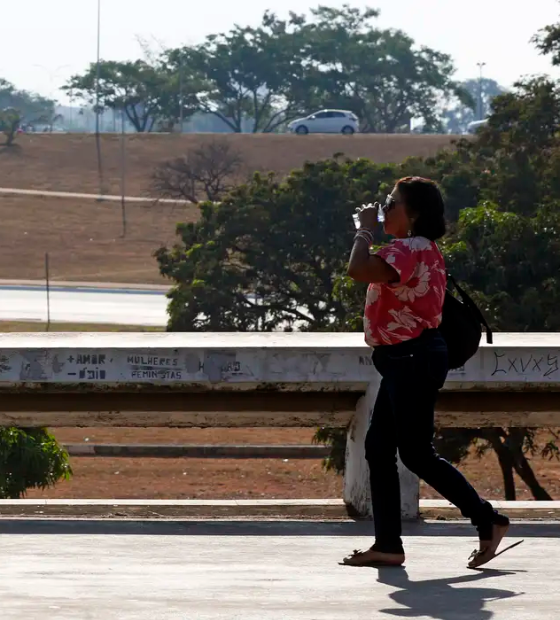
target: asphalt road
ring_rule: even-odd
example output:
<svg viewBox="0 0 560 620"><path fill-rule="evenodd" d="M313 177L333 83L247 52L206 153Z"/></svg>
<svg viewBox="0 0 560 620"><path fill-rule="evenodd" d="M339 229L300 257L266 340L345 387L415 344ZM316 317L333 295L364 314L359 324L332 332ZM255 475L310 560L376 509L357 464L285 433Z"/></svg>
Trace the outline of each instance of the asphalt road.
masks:
<svg viewBox="0 0 560 620"><path fill-rule="evenodd" d="M168 301L163 291L145 291L121 289L97 289L74 287L51 287L50 296L50 307L51 321L58 322L112 324L143 326L165 326L167 322L166 308ZM47 296L45 288L32 286L0 286L0 320L47 321Z"/></svg>
<svg viewBox="0 0 560 620"><path fill-rule="evenodd" d="M557 620L560 608L560 525L516 525L509 542L525 536L525 544L494 560L485 571L470 571L464 566L475 543L472 527L443 524L421 526L404 540L408 555L405 569L350 568L338 565L338 561L353 550L371 543L371 524L352 523L323 523L163 522L144 525L139 522L33 522L0 520L0 593L3 620L188 620L380 620L400 617L421 620Z"/></svg>

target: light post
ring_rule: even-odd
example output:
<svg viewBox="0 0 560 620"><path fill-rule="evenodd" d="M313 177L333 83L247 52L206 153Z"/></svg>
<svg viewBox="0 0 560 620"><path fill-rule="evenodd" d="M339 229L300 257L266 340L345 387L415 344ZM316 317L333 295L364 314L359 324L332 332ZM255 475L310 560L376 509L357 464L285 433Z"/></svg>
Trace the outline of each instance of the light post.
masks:
<svg viewBox="0 0 560 620"><path fill-rule="evenodd" d="M486 62L478 62L477 65L479 69L478 94L478 120L483 120L483 115L484 111L483 108L483 69L486 65Z"/></svg>
<svg viewBox="0 0 560 620"><path fill-rule="evenodd" d="M125 168L126 164L126 145L125 122L125 113L124 106L121 110L121 204L122 226L122 237L126 238L126 225L127 223L126 216L125 181L126 177L126 172Z"/></svg>
<svg viewBox="0 0 560 620"><path fill-rule="evenodd" d="M103 195L104 191L100 136L100 58L101 36L101 0L97 0L97 54L96 77L96 91L95 98L96 102L95 109L96 129L95 133L97 156L98 170L99 196Z"/></svg>
<svg viewBox="0 0 560 620"><path fill-rule="evenodd" d="M180 113L179 127L180 125L179 133L183 133L184 112L183 105L184 105L183 100L183 60L181 57L180 61L179 74L179 102L180 108L179 115Z"/></svg>

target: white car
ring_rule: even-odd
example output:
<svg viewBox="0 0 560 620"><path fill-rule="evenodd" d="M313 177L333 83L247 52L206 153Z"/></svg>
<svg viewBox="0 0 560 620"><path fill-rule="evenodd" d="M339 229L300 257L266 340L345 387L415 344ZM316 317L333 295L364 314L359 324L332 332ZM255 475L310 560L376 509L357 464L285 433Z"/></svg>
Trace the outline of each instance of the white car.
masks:
<svg viewBox="0 0 560 620"><path fill-rule="evenodd" d="M295 120L288 124L288 129L293 133L304 135L310 133L340 133L350 135L359 132L359 120L353 112L342 110L322 110L307 117Z"/></svg>

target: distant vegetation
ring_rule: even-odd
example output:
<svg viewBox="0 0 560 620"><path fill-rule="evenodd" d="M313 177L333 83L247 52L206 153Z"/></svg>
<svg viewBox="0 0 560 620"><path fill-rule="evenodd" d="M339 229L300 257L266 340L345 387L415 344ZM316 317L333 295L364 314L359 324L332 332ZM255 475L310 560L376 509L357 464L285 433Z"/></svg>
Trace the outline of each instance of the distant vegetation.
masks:
<svg viewBox="0 0 560 620"><path fill-rule="evenodd" d="M159 54L145 53L145 58L124 62L105 60L100 64L100 111L119 111L137 131L171 131L182 123L198 129L205 122L211 130L241 132L279 132L293 119L324 107L352 110L361 120L361 131L377 133L410 132L412 118L420 123L424 132L465 131L469 116L476 104L472 81L461 85L453 79L455 68L449 55L417 44L401 30L376 28L377 10L355 8L345 5L340 9L318 6L309 17L292 13L286 21L269 12L264 13L260 25L255 28L236 26L228 32L211 35L200 45L168 49ZM93 62L86 72L72 77L64 89L69 96L90 106L96 105L97 66ZM486 106L499 87L488 81L482 84Z"/></svg>

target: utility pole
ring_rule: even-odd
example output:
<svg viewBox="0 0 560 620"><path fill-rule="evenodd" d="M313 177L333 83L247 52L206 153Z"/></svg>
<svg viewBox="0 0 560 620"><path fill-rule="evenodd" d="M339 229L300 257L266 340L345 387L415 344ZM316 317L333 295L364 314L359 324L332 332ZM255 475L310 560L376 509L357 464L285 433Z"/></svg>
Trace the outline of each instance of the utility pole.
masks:
<svg viewBox="0 0 560 620"><path fill-rule="evenodd" d="M179 74L179 100L180 110L179 131L182 135L183 131L184 113L183 90L183 60L181 57L180 61Z"/></svg>
<svg viewBox="0 0 560 620"><path fill-rule="evenodd" d="M483 97L483 69L486 65L486 62L478 62L477 65L479 69L478 92L478 120L484 120Z"/></svg>
<svg viewBox="0 0 560 620"><path fill-rule="evenodd" d="M100 128L100 57L101 35L101 0L97 0L97 55L96 78L96 105L95 110L96 130L95 134L96 140L98 170L99 193L100 197L104 193L103 180L102 160L101 153Z"/></svg>
<svg viewBox="0 0 560 620"><path fill-rule="evenodd" d="M121 110L121 204L122 226L122 237L125 238L127 231L126 206L126 200L125 196L126 190L125 186L126 176L126 145L125 122L125 113L124 106Z"/></svg>

